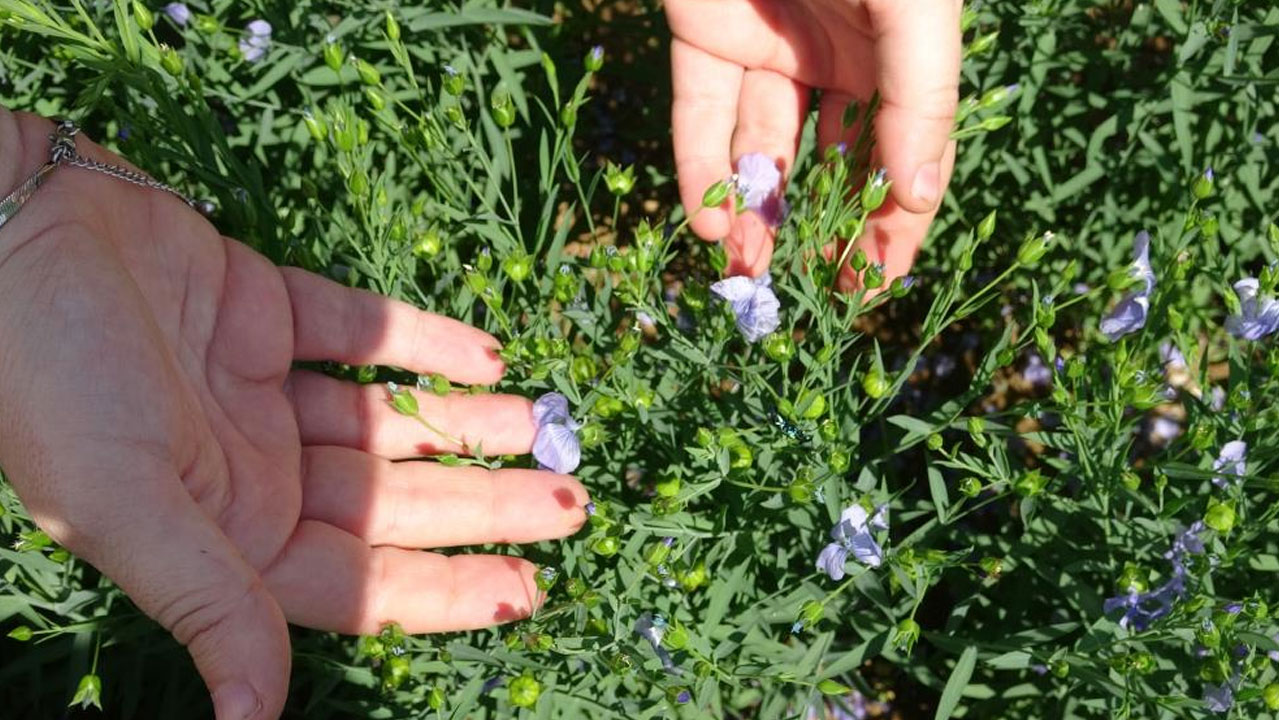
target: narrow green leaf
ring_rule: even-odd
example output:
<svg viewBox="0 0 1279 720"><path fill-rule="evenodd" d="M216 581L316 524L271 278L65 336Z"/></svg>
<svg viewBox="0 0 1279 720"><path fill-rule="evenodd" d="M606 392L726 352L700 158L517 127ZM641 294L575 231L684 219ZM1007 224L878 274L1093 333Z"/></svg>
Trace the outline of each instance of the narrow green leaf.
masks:
<svg viewBox="0 0 1279 720"><path fill-rule="evenodd" d="M977 658L977 647L971 644L964 651L959 658L943 691L934 720L948 720L952 715L958 704L963 692L967 686L974 670Z"/></svg>

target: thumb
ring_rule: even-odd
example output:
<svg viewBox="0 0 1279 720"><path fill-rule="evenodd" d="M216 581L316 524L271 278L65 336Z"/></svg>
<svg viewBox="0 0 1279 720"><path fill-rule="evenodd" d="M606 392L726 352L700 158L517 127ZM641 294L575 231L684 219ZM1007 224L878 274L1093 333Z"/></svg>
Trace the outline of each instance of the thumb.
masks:
<svg viewBox="0 0 1279 720"><path fill-rule="evenodd" d="M291 659L287 623L275 600L266 590L256 571L248 565L222 531L200 510L177 475L156 475L156 481L139 480L136 465L127 492L117 487L116 499L99 496L95 520L71 512L66 523L67 547L116 582L142 611L168 629L188 650L211 694L217 720L273 720L280 716L286 698Z"/></svg>
<svg viewBox="0 0 1279 720"><path fill-rule="evenodd" d="M893 182L892 197L903 209L913 213L928 213L938 207L944 188L943 159L952 129L958 101L958 83L962 50L960 23L961 3L957 0L867 0L866 4L874 34L877 83L882 102L875 121L879 153L889 179Z"/></svg>

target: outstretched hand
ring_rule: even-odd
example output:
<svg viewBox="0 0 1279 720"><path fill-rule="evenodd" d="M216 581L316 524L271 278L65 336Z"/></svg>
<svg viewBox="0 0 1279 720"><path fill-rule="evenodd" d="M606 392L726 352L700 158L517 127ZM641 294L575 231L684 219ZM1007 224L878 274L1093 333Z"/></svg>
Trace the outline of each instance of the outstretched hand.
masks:
<svg viewBox="0 0 1279 720"><path fill-rule="evenodd" d="M682 201L690 213L698 207L708 186L731 175L737 157L756 151L775 159L785 173L792 169L811 89L822 90L817 131L819 149L853 138L859 128L844 131L841 118L850 101L867 102L877 89L883 101L874 124L878 158L893 185L889 200L873 215L859 244L872 262L884 262L886 279L906 274L936 212L954 165L954 144L949 138L956 109L961 51L960 0L666 0L666 13L675 38L672 45L674 147ZM721 208L699 212L691 226L705 240L726 239L731 274L759 275L769 268L775 233L756 213ZM855 288L856 277L847 269L841 285Z"/></svg>
<svg viewBox="0 0 1279 720"><path fill-rule="evenodd" d="M294 269L279 269L244 245L220 236L212 226L174 197L77 169L61 168L0 233L0 461L33 518L50 536L114 580L147 613L187 646L212 693L218 720L275 718L285 701L290 664L287 622L343 633L372 633L391 620L413 633L476 628L528 615L538 600L531 563L507 556L423 553L418 549L486 543L520 543L566 536L584 523L585 490L570 477L540 471L463 468L396 460L462 450L450 437L491 454L528 453L535 431L528 400L507 395L419 395L422 415L442 436L390 408L385 387L358 385L291 368L300 359L388 365L442 374L459 383L493 383L503 375L494 338L472 327ZM9 192L47 157L49 121L0 111L0 197ZM122 161L81 137L80 154L114 163Z"/></svg>

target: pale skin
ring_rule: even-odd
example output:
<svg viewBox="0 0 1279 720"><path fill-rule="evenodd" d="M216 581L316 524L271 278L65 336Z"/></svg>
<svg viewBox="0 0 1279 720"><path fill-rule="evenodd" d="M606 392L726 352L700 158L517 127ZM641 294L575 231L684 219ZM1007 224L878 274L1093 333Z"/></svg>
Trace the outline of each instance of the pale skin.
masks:
<svg viewBox="0 0 1279 720"><path fill-rule="evenodd" d="M297 359L381 364L444 374L457 383L494 383L503 375L495 338L468 326L295 269L279 267L218 231L175 197L63 167L0 233L0 425L0 462L30 514L51 537L116 581L136 604L187 646L214 699L218 720L275 718L285 702L290 665L287 623L346 633L376 633L384 622L397 621L409 634L478 628L527 616L538 601L533 564L513 557L471 554L443 555L419 550L485 543L520 543L568 536L584 524L587 493L575 479L542 471L465 468L393 460L463 450L389 407L384 385L362 386L290 367ZM529 452L535 430L528 399L506 395L418 395L423 415L435 428L491 455ZM0 110L0 185L5 193L44 161L51 122ZM122 161L80 137L80 153L117 164Z"/></svg>
<svg viewBox="0 0 1279 720"><path fill-rule="evenodd" d="M504 555L434 554L423 549L565 538L584 524L587 494L575 479L542 471L468 469L397 460L463 449L391 409L385 391L291 368L300 359L386 365L443 374L458 384L493 383L503 376L494 338L476 329L291 268L280 268L227 237L174 197L65 167L0 232L0 463L32 517L49 535L110 577L147 613L187 646L211 692L218 720L266 720L279 716L286 698L290 663L287 623L346 633L372 633L393 619L411 634L476 628L528 616L538 601L531 563ZM790 170L810 88L824 90L818 136L822 147L840 141L843 106L878 89L885 101L876 126L881 160L894 184L889 201L875 216L862 245L890 278L908 271L950 176L954 149L948 138L955 107L960 49L958 0L666 0L673 34L674 143L683 201L694 209L707 186L730 175L735 158L762 151ZM429 424L490 454L528 453L535 433L528 399L503 395L418 396ZM726 239L735 272L756 275L767 269L774 236L757 217L724 208L701 212L691 226L706 239ZM0 197L12 190L47 158L49 121L0 111ZM124 162L81 137L80 153L116 164Z"/></svg>
<svg viewBox="0 0 1279 720"><path fill-rule="evenodd" d="M756 151L773 158L785 174L794 166L799 136L813 90L821 91L817 136L819 150L854 137L857 127L845 133L840 124L846 105L855 100L866 103L877 90L883 102L875 122L876 158L893 184L887 203L874 214L858 244L872 262L883 262L887 279L907 274L935 215L953 168L955 145L949 138L957 105L962 40L958 29L962 0L666 0L665 9L672 32L673 138L681 198L687 210L698 209L707 186L732 174L737 157ZM724 240L730 259L729 273L757 276L768 270L776 234L752 211L739 215L727 206L698 213L690 227L705 240ZM844 290L858 287L857 276L847 267L840 280Z"/></svg>

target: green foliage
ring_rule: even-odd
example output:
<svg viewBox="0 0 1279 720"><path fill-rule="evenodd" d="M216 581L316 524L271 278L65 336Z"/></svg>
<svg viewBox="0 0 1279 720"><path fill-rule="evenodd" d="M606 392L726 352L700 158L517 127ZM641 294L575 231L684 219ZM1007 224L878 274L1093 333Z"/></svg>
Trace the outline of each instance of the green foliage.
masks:
<svg viewBox="0 0 1279 720"><path fill-rule="evenodd" d="M666 148L641 156L604 129L631 119L612 105L618 82L641 94L665 86L665 52L645 41L662 26L658 8L634 5L648 26L619 19L601 57L576 40L599 22L580 8L507 8L482 0L391 8L334 2L200 4L186 29L144 4L0 0L0 101L10 108L69 115L152 175L217 201L216 226L273 258L482 326L502 339L509 373L498 389L532 396L558 390L584 424L582 477L597 505L589 527L570 540L510 550L559 571L537 616L510 627L449 636L349 638L298 630L290 717L805 718L852 702L847 689L896 704L905 717L1203 717L1205 683L1233 687L1236 717L1275 717L1273 575L1279 568L1274 339L1246 342L1223 332L1225 314L1240 307L1230 284L1279 258L1266 232L1279 214L1275 86L1279 81L1279 10L1249 2L1098 3L1070 0L991 3L969 13L956 175L911 284L875 296L831 294L837 265L820 260L825 246L858 233L882 198L862 142L845 157L814 151L810 121L772 268L783 326L756 346L743 341L728 309L709 292L723 253L690 238L675 202ZM131 607L113 585L36 530L7 485L0 485L0 531L14 549L0 549L0 700L16 717L45 716L82 701L123 716L193 717L208 707L203 687L177 645ZM849 562L842 582L815 570L815 561L845 507L890 508L882 566ZM1202 520L1205 552L1184 555L1185 593L1145 630L1104 611L1105 599L1172 580L1178 560L1165 556L1184 528ZM1132 288L1131 241L1149 230L1155 285L1144 329L1110 343L1097 320ZM324 368L351 381L394 380L447 393L448 381L388 369ZM237 48L245 23L261 15L275 28L265 60L248 63ZM1249 444L1243 481L1212 484L1220 446L1240 438ZM663 642L651 645L633 631L644 612L669 622ZM665 136L663 98L634 112L651 136ZM388 405L416 416L410 395L392 392ZM728 181L709 189L711 205L733 192ZM1184 368L1167 363L1166 342L1186 356ZM1049 380L1030 381L1032 354ZM681 672L664 672L659 646Z"/></svg>

